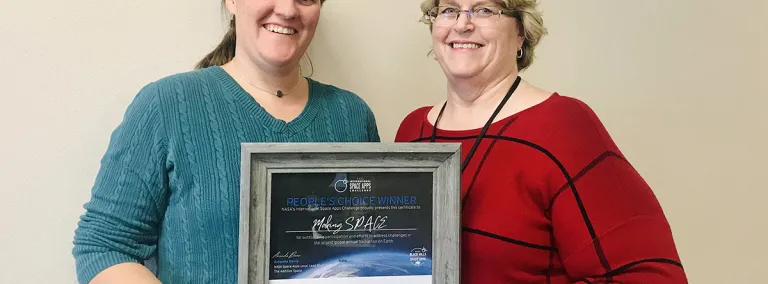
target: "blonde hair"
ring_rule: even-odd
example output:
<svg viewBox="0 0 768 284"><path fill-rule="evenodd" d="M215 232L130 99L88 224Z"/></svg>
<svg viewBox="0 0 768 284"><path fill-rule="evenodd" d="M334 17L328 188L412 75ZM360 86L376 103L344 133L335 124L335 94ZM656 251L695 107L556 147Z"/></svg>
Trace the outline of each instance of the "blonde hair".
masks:
<svg viewBox="0 0 768 284"><path fill-rule="evenodd" d="M533 62L536 47L542 38L548 33L543 24L542 15L537 9L538 4L538 0L493 0L504 9L516 12L519 28L518 34L524 35L524 41L522 47L522 58L517 58L517 64L518 72L527 69ZM420 7L422 12L426 14L431 9L435 7L439 4L439 0L423 0ZM430 32L432 29L431 22L427 21L423 22L430 24Z"/></svg>
<svg viewBox="0 0 768 284"><path fill-rule="evenodd" d="M221 66L232 60L235 55L236 40L235 25L235 19L233 15L229 23L229 28L218 45L208 54L195 65L195 69L200 69L215 66ZM222 0L222 10L226 12L226 1L232 1L230 0ZM321 6L327 0L320 0Z"/></svg>

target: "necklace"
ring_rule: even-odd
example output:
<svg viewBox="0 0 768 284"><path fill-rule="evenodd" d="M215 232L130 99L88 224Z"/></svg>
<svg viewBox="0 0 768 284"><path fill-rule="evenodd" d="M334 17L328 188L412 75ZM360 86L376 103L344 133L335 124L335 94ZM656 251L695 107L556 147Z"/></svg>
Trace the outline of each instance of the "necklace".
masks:
<svg viewBox="0 0 768 284"><path fill-rule="evenodd" d="M298 79L292 89L285 93L278 89L276 93L272 92L264 89L253 84L248 80L242 76L238 74L240 78L253 87L267 93L276 95L278 98L282 98L283 96L292 92L295 90L299 83L301 78Z"/></svg>
<svg viewBox="0 0 768 284"><path fill-rule="evenodd" d="M474 154L479 144L484 137L488 129L493 122L495 118L512 95L515 91L519 85L521 81L521 77L518 76L513 84L508 91L503 99L498 105L493 113L487 121L482 129L480 134L476 138L474 143L467 155L461 166L461 171L463 171ZM437 136L436 134L439 122L447 104L447 100L443 105L434 124L431 137L430 142L435 142Z"/></svg>

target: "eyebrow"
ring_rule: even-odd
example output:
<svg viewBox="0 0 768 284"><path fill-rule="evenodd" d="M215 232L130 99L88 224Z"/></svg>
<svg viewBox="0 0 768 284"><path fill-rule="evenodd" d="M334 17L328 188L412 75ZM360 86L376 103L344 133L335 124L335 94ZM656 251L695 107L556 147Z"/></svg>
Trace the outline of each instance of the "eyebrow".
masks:
<svg viewBox="0 0 768 284"><path fill-rule="evenodd" d="M482 1L474 4L472 7L494 5L498 7L502 7L502 4L497 0L485 0L487 1ZM444 5L448 5L457 6L459 5L454 1L456 0L448 0L442 1L438 0L436 6Z"/></svg>

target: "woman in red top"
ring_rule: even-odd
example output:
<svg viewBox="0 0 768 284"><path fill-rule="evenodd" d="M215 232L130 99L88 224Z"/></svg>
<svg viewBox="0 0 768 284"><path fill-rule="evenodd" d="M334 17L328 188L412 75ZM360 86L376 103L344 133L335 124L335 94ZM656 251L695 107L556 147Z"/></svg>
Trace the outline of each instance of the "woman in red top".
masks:
<svg viewBox="0 0 768 284"><path fill-rule="evenodd" d="M421 7L432 34L435 56L447 78L447 100L443 105L422 107L410 113L401 124L396 136L396 142L462 142L462 283L495 284L500 283L687 283L668 222L652 190L619 150L594 112L579 100L543 90L522 80L517 74L531 65L536 44L546 32L534 0L425 0Z"/></svg>

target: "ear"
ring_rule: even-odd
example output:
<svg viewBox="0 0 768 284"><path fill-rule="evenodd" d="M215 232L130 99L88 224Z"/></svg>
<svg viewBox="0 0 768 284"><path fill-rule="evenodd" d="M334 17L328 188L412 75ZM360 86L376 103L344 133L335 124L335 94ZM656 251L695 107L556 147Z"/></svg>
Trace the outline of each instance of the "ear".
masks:
<svg viewBox="0 0 768 284"><path fill-rule="evenodd" d="M522 20L517 20L515 21L515 25L517 32L516 40L517 46L517 50L518 50L523 47L523 45L526 39L525 30L523 26Z"/></svg>
<svg viewBox="0 0 768 284"><path fill-rule="evenodd" d="M236 5L235 1L237 0L224 0L225 4L228 11L231 15L235 15L236 13Z"/></svg>

